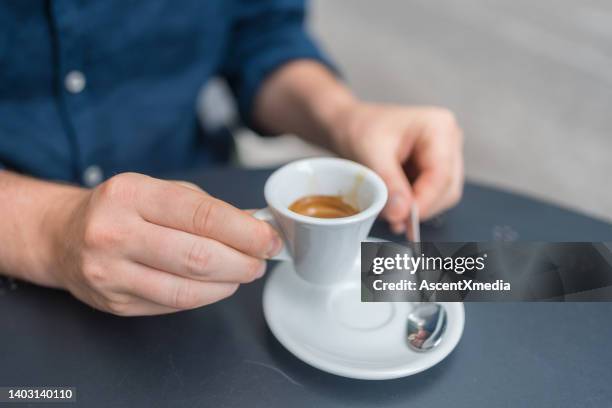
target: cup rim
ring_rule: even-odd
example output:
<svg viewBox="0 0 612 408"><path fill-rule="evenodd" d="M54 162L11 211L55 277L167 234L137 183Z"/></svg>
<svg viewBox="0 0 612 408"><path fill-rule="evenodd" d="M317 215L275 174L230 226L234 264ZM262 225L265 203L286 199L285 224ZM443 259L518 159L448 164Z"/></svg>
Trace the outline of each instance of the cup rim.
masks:
<svg viewBox="0 0 612 408"><path fill-rule="evenodd" d="M377 215L381 212L387 201L388 195L387 187L381 177L372 170L365 166L350 160L340 158L328 157L320 158L309 158L297 160L289 163L279 168L272 173L267 180L264 187L264 195L267 205L272 209L280 213L284 216L305 224L325 226L336 226L349 224L359 222ZM304 163L332 163L350 167L363 172L366 178L372 182L376 191L375 197L373 203L365 209L354 215L346 217L334 218L320 218L303 215L292 211L287 207L273 202L272 195L271 186L274 181L280 174L289 169L302 165Z"/></svg>

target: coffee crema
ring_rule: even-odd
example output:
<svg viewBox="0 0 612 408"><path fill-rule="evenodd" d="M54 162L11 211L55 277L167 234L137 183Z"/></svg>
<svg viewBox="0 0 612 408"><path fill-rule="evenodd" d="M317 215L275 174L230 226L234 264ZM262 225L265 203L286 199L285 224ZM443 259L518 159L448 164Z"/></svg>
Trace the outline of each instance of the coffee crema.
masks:
<svg viewBox="0 0 612 408"><path fill-rule="evenodd" d="M351 216L360 212L357 209L345 201L342 196L328 195L309 195L301 198L293 202L289 207L290 210L299 214L312 217L321 218L339 218Z"/></svg>

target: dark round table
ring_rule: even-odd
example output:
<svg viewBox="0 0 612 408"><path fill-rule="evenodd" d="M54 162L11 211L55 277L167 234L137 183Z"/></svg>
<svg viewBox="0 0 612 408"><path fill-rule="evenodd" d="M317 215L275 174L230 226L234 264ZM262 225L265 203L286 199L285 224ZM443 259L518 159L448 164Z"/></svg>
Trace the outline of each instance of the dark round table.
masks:
<svg viewBox="0 0 612 408"><path fill-rule="evenodd" d="M71 386L77 388L77 402L65 406L104 407L334 407L342 406L405 407L600 407L612 405L612 303L488 303L466 304L466 324L463 338L450 356L434 367L418 375L392 381L360 381L330 375L301 362L282 347L266 327L261 308L262 281L242 287L232 298L198 310L158 317L122 318L98 312L76 301L66 293L21 283L0 285L0 386ZM433 241L485 241L495 239L539 241L612 241L612 225L522 196L468 183L461 204L440 218L423 225L422 239ZM200 184L205 190L242 208L264 207L262 187L270 171L260 170L219 169L182 177ZM371 234L384 238L393 239L384 223L378 223Z"/></svg>

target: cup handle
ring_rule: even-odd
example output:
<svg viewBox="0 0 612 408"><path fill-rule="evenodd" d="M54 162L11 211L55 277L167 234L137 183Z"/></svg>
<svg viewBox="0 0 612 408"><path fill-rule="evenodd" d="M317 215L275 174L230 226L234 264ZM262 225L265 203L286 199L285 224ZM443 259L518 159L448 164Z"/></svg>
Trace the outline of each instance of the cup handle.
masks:
<svg viewBox="0 0 612 408"><path fill-rule="evenodd" d="M256 211L253 215L254 217L267 223L278 232L281 237L283 237L282 231L275 219L269 208L264 208ZM286 261L291 261L292 258L288 250L287 242L283 239L283 247L279 253L271 258L269 258L273 260Z"/></svg>

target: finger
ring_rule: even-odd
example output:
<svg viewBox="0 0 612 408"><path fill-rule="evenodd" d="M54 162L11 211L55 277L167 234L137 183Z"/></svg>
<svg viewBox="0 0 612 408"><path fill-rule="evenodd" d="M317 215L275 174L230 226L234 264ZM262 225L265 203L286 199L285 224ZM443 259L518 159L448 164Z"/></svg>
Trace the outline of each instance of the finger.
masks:
<svg viewBox="0 0 612 408"><path fill-rule="evenodd" d="M127 255L130 259L156 269L164 271L195 280L211 282L247 283L263 276L266 266L266 262L258 258L252 257L224 244L209 238L199 236L149 223L145 224L138 233L137 238L128 243Z"/></svg>
<svg viewBox="0 0 612 408"><path fill-rule="evenodd" d="M414 184L413 191L419 207L421 219L425 220L433 216L443 208L442 198L446 195L450 185L450 177L445 167L436 167L427 169L419 175Z"/></svg>
<svg viewBox="0 0 612 408"><path fill-rule="evenodd" d="M203 282L189 279L165 272L138 263L128 262L124 267L125 273L121 275L120 287L119 291L171 309L182 310L193 309L219 301L232 295L240 285L231 283Z"/></svg>
<svg viewBox="0 0 612 408"><path fill-rule="evenodd" d="M202 188L195 184L187 181L179 180L169 180L172 182L182 186L185 187L192 189L192 190L202 192L208 195Z"/></svg>
<svg viewBox="0 0 612 408"><path fill-rule="evenodd" d="M173 308L157 304L136 296L131 296L127 302L122 304L107 306L105 311L120 316L149 316L175 313L181 311L180 309Z"/></svg>
<svg viewBox="0 0 612 408"><path fill-rule="evenodd" d="M389 191L389 198L385 207L382 213L383 217L393 225L397 226L407 218L410 208L410 204L412 200L412 194L411 187L406 176L399 159L395 159L380 163L372 169L379 174L385 183Z"/></svg>
<svg viewBox="0 0 612 408"><path fill-rule="evenodd" d="M115 292L110 295L104 295L93 290L85 285L77 284L70 287L70 292L77 298L96 309L113 314L121 316L139 316L154 315L172 313L179 311L178 309L172 308L154 303L136 296L123 294L119 296Z"/></svg>
<svg viewBox="0 0 612 408"><path fill-rule="evenodd" d="M414 185L415 196L421 210L421 215L423 219L428 219L456 204L461 194L463 182L462 136L459 130L458 133L449 135L450 137L445 138L446 143L436 145L436 151L430 151L430 159L422 172L423 177L420 181L418 178Z"/></svg>
<svg viewBox="0 0 612 408"><path fill-rule="evenodd" d="M121 314L124 316L150 316L167 314L176 313L182 310L164 306L145 300L135 297L133 302L127 310L127 313Z"/></svg>
<svg viewBox="0 0 612 408"><path fill-rule="evenodd" d="M270 257L279 252L282 246L282 242L276 231L266 223L255 218L247 213L209 195L176 184L153 179L144 186L144 199L139 201L138 211L144 219L152 223L174 229L180 230L219 241L249 255L259 257Z"/></svg>
<svg viewBox="0 0 612 408"><path fill-rule="evenodd" d="M418 146L416 150L421 154L417 161L418 174L413 186L413 192L419 208L421 219L425 220L431 217L440 211L445 206L443 200L450 188L454 175L454 162L458 151L453 142L454 138L450 135L444 134L445 137L439 136L437 137L431 136L429 140L436 140L437 143L426 145ZM444 130L439 130L436 128L431 128L437 132L447 132Z"/></svg>
<svg viewBox="0 0 612 408"><path fill-rule="evenodd" d="M440 201L440 208L434 214L447 210L457 204L461 198L463 190L464 172L462 156L459 156L455 159L453 167L452 180L448 189L445 195Z"/></svg>
<svg viewBox="0 0 612 408"><path fill-rule="evenodd" d="M399 235L402 234L406 232L406 222L408 221L402 221L402 222L390 224L390 228L393 234Z"/></svg>

